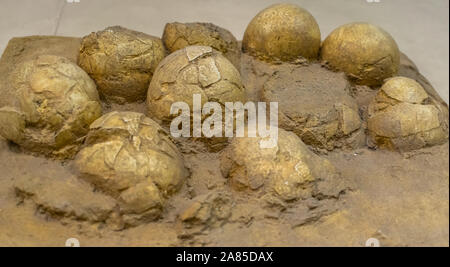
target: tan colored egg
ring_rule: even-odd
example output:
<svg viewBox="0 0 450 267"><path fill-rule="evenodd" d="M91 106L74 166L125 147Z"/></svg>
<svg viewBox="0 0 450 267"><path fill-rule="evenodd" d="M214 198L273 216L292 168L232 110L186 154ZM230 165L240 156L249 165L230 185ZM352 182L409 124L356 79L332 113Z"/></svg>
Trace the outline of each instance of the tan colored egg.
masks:
<svg viewBox="0 0 450 267"><path fill-rule="evenodd" d="M102 110L95 83L82 69L68 59L56 56L44 55L19 65L11 77L11 83L16 96L16 103L0 108L0 134L7 139L19 145L29 151L51 157L64 159L72 157L78 150L92 122L101 116Z"/></svg>
<svg viewBox="0 0 450 267"><path fill-rule="evenodd" d="M223 104L226 102L245 102L246 97L244 88L238 71L229 60L225 58L222 54L207 46L188 46L171 54L162 61L154 75L148 91L147 102L148 111L151 116L166 122L170 122L176 115L170 114L171 105L177 102L184 102L189 104L192 111L193 94L200 94L203 103L210 101L217 102Z"/></svg>
<svg viewBox="0 0 450 267"><path fill-rule="evenodd" d="M399 49L395 41L390 34L377 26L367 23L361 23L357 22L344 25L334 30L325 40L322 45L321 54L322 60L328 63L332 68L345 72L351 80L358 84L370 86L374 86L381 85L385 79L389 78L396 75L399 69L400 55Z"/></svg>
<svg viewBox="0 0 450 267"><path fill-rule="evenodd" d="M319 26L313 16L306 10L294 4L275 4L263 10L255 16L249 24L244 34L242 46L243 51L262 60L271 62L276 61L290 62L298 60L302 58L311 59L316 59L318 55L320 47L321 37Z"/></svg>
<svg viewBox="0 0 450 267"><path fill-rule="evenodd" d="M181 23L175 22L173 23L167 23L165 27L162 39L166 48L168 49L170 53L174 52L187 46L197 45L198 46L209 46L220 52L240 71L240 51L238 43L235 37L227 30L211 23Z"/></svg>
<svg viewBox="0 0 450 267"><path fill-rule="evenodd" d="M420 84L410 78L402 77L395 77L387 80L369 106L368 128L370 145L378 147L393 150L408 151L434 145L441 144L448 140L448 119L443 114L440 109L429 101L429 96Z"/></svg>
<svg viewBox="0 0 450 267"><path fill-rule="evenodd" d="M159 63L165 56L165 49L162 42L159 38L117 26L115 26L89 35L83 38L79 56L78 63L95 81L98 87L99 93L108 100L122 104L127 102L144 101L148 87L154 71Z"/></svg>
<svg viewBox="0 0 450 267"><path fill-rule="evenodd" d="M285 201L299 200L309 198L312 194L316 193L319 184L324 181L332 181L337 184L340 179L340 177L335 168L328 160L322 158L310 151L304 143L294 133L286 131L282 129L278 129L278 138L275 146L270 148L261 146L261 141L267 139L260 137L239 137L233 138L229 146L225 149L221 155L221 170L224 177L228 178L230 184L233 189L250 193L255 192L258 196L265 195L273 195ZM339 185L329 191L325 190L320 193L325 195L330 195L339 194Z"/></svg>
<svg viewBox="0 0 450 267"><path fill-rule="evenodd" d="M75 165L82 179L86 180L96 188L119 200L122 215L127 223L135 225L142 221L153 220L161 215L166 198L178 190L184 181L188 174L181 155L177 148L172 142L168 134L155 122L141 113L129 112L111 112L101 117L90 126L90 131L86 139L85 146L78 154L75 161Z"/></svg>

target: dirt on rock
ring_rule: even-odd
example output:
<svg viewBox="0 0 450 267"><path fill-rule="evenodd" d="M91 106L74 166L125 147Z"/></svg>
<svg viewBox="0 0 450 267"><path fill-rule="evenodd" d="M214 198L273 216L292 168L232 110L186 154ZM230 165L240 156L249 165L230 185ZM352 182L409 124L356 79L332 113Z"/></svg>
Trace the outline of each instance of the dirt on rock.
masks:
<svg viewBox="0 0 450 267"><path fill-rule="evenodd" d="M228 148L212 154L200 141L179 138L174 141L190 174L179 190L168 199L157 220L137 224L127 228L117 227L118 209L116 200L79 178L71 160L59 161L31 155L13 143L0 138L0 246L64 246L67 239L76 237L83 246L316 246L364 246L367 239L378 238L383 246L449 246L449 143L406 152L370 149L364 144L357 147L337 147L332 150L318 150L311 146L308 153L333 166L335 174L346 184L334 197L319 195L294 201L281 199L270 193L261 197L245 190L235 190L230 182L242 174L234 173L232 179L225 177L221 161ZM76 63L80 45L80 38L36 36L12 39L0 61L0 93L4 96L0 101L0 106L8 105L8 97L12 97L7 77L15 65L43 54L63 56ZM251 101L260 101L265 84L286 69L320 71L325 79L338 74L332 73L318 65L290 64L269 65L244 54L242 58L241 73L243 83ZM356 107L363 127L368 115L368 106L379 89L350 84L345 87L346 99ZM399 74L416 80L422 85L448 122L448 107L410 60L402 56ZM103 112L120 111L146 112L146 103L135 103L123 105L103 103ZM322 185L330 190L337 188L333 180Z"/></svg>
<svg viewBox="0 0 450 267"><path fill-rule="evenodd" d="M351 86L343 73L336 73L328 70L320 64L296 65L285 64L276 71L263 85L262 98L265 102L277 102L279 110L279 127L294 132L307 144L317 148L332 150L337 147L357 148L363 146L365 142L364 127L361 120L356 100L350 96Z"/></svg>

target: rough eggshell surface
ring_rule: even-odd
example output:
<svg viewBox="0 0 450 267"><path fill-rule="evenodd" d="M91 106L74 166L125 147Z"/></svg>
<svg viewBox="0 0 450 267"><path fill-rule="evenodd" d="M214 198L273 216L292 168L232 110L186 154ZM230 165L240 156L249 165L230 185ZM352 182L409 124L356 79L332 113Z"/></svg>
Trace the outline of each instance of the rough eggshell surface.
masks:
<svg viewBox="0 0 450 267"><path fill-rule="evenodd" d="M144 101L148 87L153 74L158 64L165 56L165 49L162 42L159 38L117 26L116 26L85 36L82 41L78 63L95 81L98 87L99 93L108 100L122 104L127 102Z"/></svg>
<svg viewBox="0 0 450 267"><path fill-rule="evenodd" d="M183 102L188 104L192 112L193 108L193 95L198 93L201 97L202 105L206 102L211 101L223 104L226 102L245 102L246 96L239 72L222 54L207 46L188 46L169 55L163 60L156 70L148 91L147 102L148 111L150 115L158 119L169 123L175 115L170 114L172 104L176 102Z"/></svg>
<svg viewBox="0 0 450 267"><path fill-rule="evenodd" d="M260 142L266 139L259 137L250 137L234 138L230 144L223 152L221 159L221 166L222 174L229 179L232 187L236 190L250 192L258 192L262 194L271 194L280 198L285 201L289 201L309 198L318 194L331 195L337 196L342 188L339 186L340 178L333 165L327 160L320 157L309 151L305 144L292 132L288 132L282 129L278 129L278 141L276 146L272 148L261 148ZM327 184L329 186L321 186Z"/></svg>
<svg viewBox="0 0 450 267"><path fill-rule="evenodd" d="M325 40L322 45L321 52L322 60L326 61L331 67L344 72L348 75L351 80L358 84L370 86L374 86L381 85L385 79L396 75L398 71L400 62L400 53L397 44L390 34L377 26L367 23L349 23L334 30Z"/></svg>
<svg viewBox="0 0 450 267"><path fill-rule="evenodd" d="M278 61L289 62L298 60L302 58L311 59L316 59L320 49L321 36L319 27L313 16L306 10L294 4L275 4L263 10L255 16L249 24L244 34L242 45L243 51L264 61Z"/></svg>
<svg viewBox="0 0 450 267"><path fill-rule="evenodd" d="M279 127L293 132L299 136L303 142L314 147L330 150L337 148L356 148L365 145L365 137L356 101L349 95L350 85L343 73L337 73L330 71L318 64L312 64L307 66L289 66L282 68L272 74L263 87L262 98L266 103L273 102L278 103L279 119Z"/></svg>
<svg viewBox="0 0 450 267"><path fill-rule="evenodd" d="M423 87L415 81L409 78L403 77L395 77L386 81L372 102L369 106L369 110L368 127L370 139L372 145L393 150L408 151L438 144L444 143L448 138L448 120L439 109L439 107L433 104Z"/></svg>
<svg viewBox="0 0 450 267"><path fill-rule="evenodd" d="M183 48L194 45L205 46L209 46L220 52L240 71L240 51L238 43L235 37L227 30L210 23L181 23L175 22L173 23L167 23L165 27L162 39L166 47L171 53Z"/></svg>
<svg viewBox="0 0 450 267"><path fill-rule="evenodd" d="M160 216L166 198L179 189L188 174L181 155L166 132L155 122L141 113L129 112L110 112L92 123L90 132L87 137L85 146L77 155L75 165L81 177L89 182L102 191L112 196L118 200L125 215L125 221L131 224L144 219L152 220Z"/></svg>
<svg viewBox="0 0 450 267"><path fill-rule="evenodd" d="M72 157L78 150L92 122L101 116L102 110L95 84L85 72L75 64L66 58L56 56L44 55L38 57L34 60L27 61L18 66L10 77L12 88L16 96L15 101L6 106L0 108L0 134L7 139L32 152L55 158L63 159Z"/></svg>

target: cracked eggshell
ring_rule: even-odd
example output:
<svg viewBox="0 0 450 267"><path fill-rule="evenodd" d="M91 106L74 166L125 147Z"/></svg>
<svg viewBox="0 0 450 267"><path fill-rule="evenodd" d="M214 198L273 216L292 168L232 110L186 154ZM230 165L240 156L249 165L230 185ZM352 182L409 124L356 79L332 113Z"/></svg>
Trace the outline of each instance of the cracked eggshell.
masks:
<svg viewBox="0 0 450 267"><path fill-rule="evenodd" d="M220 52L240 71L240 51L238 42L231 32L227 30L210 23L181 23L175 22L173 23L167 23L165 27L162 39L166 48L171 53L189 46L195 45L202 46L209 46Z"/></svg>
<svg viewBox="0 0 450 267"><path fill-rule="evenodd" d="M95 84L83 70L69 60L58 56L42 55L33 60L27 61L18 66L12 74L11 81L15 95L15 103L0 109L0 134L7 139L32 152L55 158L63 159L72 157L78 150L92 122L101 116L102 110Z"/></svg>
<svg viewBox="0 0 450 267"><path fill-rule="evenodd" d="M188 175L182 156L165 131L155 122L141 113L129 112L110 112L92 123L90 132L87 137L85 146L78 154L75 161L75 166L81 178L92 184L96 188L116 198L119 202L126 222L132 224L144 219L149 220L157 218L162 212L165 199L178 190Z"/></svg>
<svg viewBox="0 0 450 267"><path fill-rule="evenodd" d="M381 85L385 79L396 75L399 69L400 59L400 53L397 44L390 34L377 26L367 23L357 22L359 23L350 23L342 26L334 30L325 40L322 45L321 52L321 58L333 68L345 72L351 80L358 84L370 86L374 86Z"/></svg>
<svg viewBox="0 0 450 267"><path fill-rule="evenodd" d="M108 100L121 104L128 102L144 101L145 99L147 90L153 74L158 64L165 56L165 49L160 39L143 33L134 31L118 26L105 28L105 30L93 33L83 38L78 59L78 63L95 81L98 87L99 93Z"/></svg>
<svg viewBox="0 0 450 267"><path fill-rule="evenodd" d="M169 122L177 115L171 115L170 110L173 103L178 102L184 102L188 104L192 113L193 107L193 94L200 94L202 99L202 105L209 101L216 102L223 104L226 102L235 102L239 101L245 103L246 97L245 90L242 84L240 75L237 69L222 54L207 46L188 46L169 55L159 65L154 75L149 87L147 99L147 104L149 115L158 119L164 122Z"/></svg>
<svg viewBox="0 0 450 267"><path fill-rule="evenodd" d="M311 60L317 58L320 49L321 35L319 27L313 16L306 10L296 5L283 3L285 4L275 4L263 10L254 17L247 27L243 37L242 46L243 51L262 60L271 62L276 61L290 62L305 58Z"/></svg>
<svg viewBox="0 0 450 267"><path fill-rule="evenodd" d="M448 138L448 120L436 106L429 101L428 95L421 85L409 78L403 77L395 77L386 81L377 94L369 107L368 127L370 139L369 138L370 145L393 150L408 151L438 144L444 143Z"/></svg>
<svg viewBox="0 0 450 267"><path fill-rule="evenodd" d="M264 139L260 137L252 137L234 138L230 144L221 155L221 170L224 177L230 179L230 184L237 191L257 192L264 194L273 194L286 201L305 199L318 194L329 195L337 195L342 188L338 185L339 181L339 176L334 167L330 162L312 153L306 146L294 133L286 131L282 129L278 129L279 135L277 145L272 148L261 148L260 141ZM325 186L321 186L327 183L336 183L336 186Z"/></svg>
<svg viewBox="0 0 450 267"><path fill-rule="evenodd" d="M143 182L154 183L164 196L174 192L179 188L187 174L181 155L167 133L155 122L141 113L129 112L111 112L101 117L92 124L84 147L78 154L76 158L76 165L81 174L86 174L89 181L99 188L114 195Z"/></svg>
<svg viewBox="0 0 450 267"><path fill-rule="evenodd" d="M427 93L424 89L419 83L412 79L405 77L394 77L386 81L384 85L380 88L381 92L378 96L379 100L384 95L386 100L390 98L396 101L409 103L414 104L422 104L429 97Z"/></svg>

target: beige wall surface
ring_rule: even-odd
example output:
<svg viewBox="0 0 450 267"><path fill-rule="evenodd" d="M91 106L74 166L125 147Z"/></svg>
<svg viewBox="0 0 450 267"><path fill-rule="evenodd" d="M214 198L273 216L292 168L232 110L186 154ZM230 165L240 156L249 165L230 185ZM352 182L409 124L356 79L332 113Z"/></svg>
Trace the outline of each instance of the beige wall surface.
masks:
<svg viewBox="0 0 450 267"><path fill-rule="evenodd" d="M3 50L9 39L16 36L37 35L47 35L82 36L112 25L118 25L160 36L166 22L211 22L231 31L240 40L248 23L261 9L278 2L293 2L309 10L319 22L323 39L337 26L354 21L365 21L377 24L392 34L399 46L418 66L421 71L430 81L448 103L449 91L449 0L308 0L286 1L262 0L108 0L78 0L79 3L69 3L75 0L0 0L0 54Z"/></svg>

